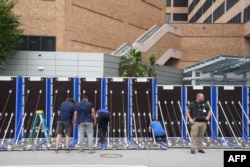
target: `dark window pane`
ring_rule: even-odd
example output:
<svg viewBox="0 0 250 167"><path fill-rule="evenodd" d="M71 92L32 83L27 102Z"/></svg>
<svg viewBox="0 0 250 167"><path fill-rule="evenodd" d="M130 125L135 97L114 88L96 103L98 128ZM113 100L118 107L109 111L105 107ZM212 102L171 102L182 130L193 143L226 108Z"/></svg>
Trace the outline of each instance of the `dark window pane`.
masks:
<svg viewBox="0 0 250 167"><path fill-rule="evenodd" d="M40 37L30 36L29 39L29 50L32 51L40 51L41 50L40 47Z"/></svg>
<svg viewBox="0 0 250 167"><path fill-rule="evenodd" d="M214 22L225 13L225 2L223 2L213 13L213 20Z"/></svg>
<svg viewBox="0 0 250 167"><path fill-rule="evenodd" d="M189 21L190 23L194 23L202 16L203 12L203 8L200 8Z"/></svg>
<svg viewBox="0 0 250 167"><path fill-rule="evenodd" d="M170 23L171 19L171 13L166 13L165 23L166 21L166 23Z"/></svg>
<svg viewBox="0 0 250 167"><path fill-rule="evenodd" d="M188 9L188 13L191 13L195 7L199 2L201 0L196 0L192 1L193 2L189 5Z"/></svg>
<svg viewBox="0 0 250 167"><path fill-rule="evenodd" d="M188 0L174 0L174 7L188 7Z"/></svg>
<svg viewBox="0 0 250 167"><path fill-rule="evenodd" d="M213 2L213 0L206 0L205 2L194 15L189 21L190 23L194 23L197 22L198 19L209 9Z"/></svg>
<svg viewBox="0 0 250 167"><path fill-rule="evenodd" d="M23 41L17 45L16 50L23 51L27 51L28 49L28 36L20 36L20 39Z"/></svg>
<svg viewBox="0 0 250 167"><path fill-rule="evenodd" d="M171 0L166 0L166 6L169 7L171 6Z"/></svg>
<svg viewBox="0 0 250 167"><path fill-rule="evenodd" d="M205 23L212 23L212 15L208 16L204 22Z"/></svg>
<svg viewBox="0 0 250 167"><path fill-rule="evenodd" d="M250 22L250 6L248 6L248 7L244 9L244 23L248 22L249 20Z"/></svg>
<svg viewBox="0 0 250 167"><path fill-rule="evenodd" d="M226 10L228 10L238 2L240 0L227 0L226 3Z"/></svg>
<svg viewBox="0 0 250 167"><path fill-rule="evenodd" d="M229 19L228 23L241 23L241 12L238 14L230 20Z"/></svg>
<svg viewBox="0 0 250 167"><path fill-rule="evenodd" d="M173 21L187 21L188 19L188 15L186 14L182 14L174 13L173 16Z"/></svg>
<svg viewBox="0 0 250 167"><path fill-rule="evenodd" d="M203 7L203 13L204 13L211 7L213 2L215 1L213 0L206 0L206 1L202 7Z"/></svg>
<svg viewBox="0 0 250 167"><path fill-rule="evenodd" d="M42 51L55 51L55 37L42 37Z"/></svg>

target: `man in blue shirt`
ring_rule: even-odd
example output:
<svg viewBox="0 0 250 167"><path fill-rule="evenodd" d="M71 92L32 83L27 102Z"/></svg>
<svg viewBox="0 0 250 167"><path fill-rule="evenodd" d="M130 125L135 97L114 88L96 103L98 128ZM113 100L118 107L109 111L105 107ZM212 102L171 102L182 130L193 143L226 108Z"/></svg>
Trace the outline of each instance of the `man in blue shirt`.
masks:
<svg viewBox="0 0 250 167"><path fill-rule="evenodd" d="M110 111L104 108L102 108L98 110L97 109L96 118L98 118L98 128L99 140L101 149L104 149L106 145L105 143L105 139L106 135L108 122L110 121Z"/></svg>
<svg viewBox="0 0 250 167"><path fill-rule="evenodd" d="M96 123L95 109L92 103L88 101L88 97L86 96L84 96L83 100L76 105L77 117L77 123L79 127L79 137L80 143L79 141L80 147L79 152L83 152L84 150L84 146L83 144L85 131L87 134L89 150L89 153L93 153L95 152L93 149L93 127Z"/></svg>
<svg viewBox="0 0 250 167"><path fill-rule="evenodd" d="M154 120L150 122L149 127L149 131L150 133L152 128L153 130L153 134L157 140L160 139L165 140L166 136L166 134L163 128L161 123L159 121L155 120Z"/></svg>
<svg viewBox="0 0 250 167"><path fill-rule="evenodd" d="M55 152L58 153L59 147L59 143L62 136L64 129L65 131L66 141L65 146L66 144L66 152L69 152L69 150L70 136L72 132L72 124L75 125L76 118L75 105L76 103L74 99L70 98L69 98L60 104L58 112L58 118L56 130L57 137L56 138L56 147Z"/></svg>

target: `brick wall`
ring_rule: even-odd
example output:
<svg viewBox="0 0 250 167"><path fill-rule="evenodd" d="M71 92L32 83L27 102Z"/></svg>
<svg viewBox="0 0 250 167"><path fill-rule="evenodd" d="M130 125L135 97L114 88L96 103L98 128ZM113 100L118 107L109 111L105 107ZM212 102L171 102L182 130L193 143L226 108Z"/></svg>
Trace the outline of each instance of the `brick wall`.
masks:
<svg viewBox="0 0 250 167"><path fill-rule="evenodd" d="M179 49L180 47L180 43L181 39L180 37L176 35L171 33L168 33L163 37L154 45L145 53L142 54L143 61L149 62L149 58L152 54L154 51L156 54L156 60L157 60L169 49Z"/></svg>
<svg viewBox="0 0 250 167"><path fill-rule="evenodd" d="M182 36L180 42L181 60L176 63L174 67L180 68L184 68L191 65L196 63L202 60L204 60L217 55L243 55L250 56L249 41L247 38L244 38L244 24L172 24L182 30Z"/></svg>
<svg viewBox="0 0 250 167"><path fill-rule="evenodd" d="M25 35L56 36L57 42L57 46L56 44L57 51L78 52L97 52L110 53L116 49L126 41L132 42L146 30L155 25L160 25L164 24L165 16L165 2L161 0L154 1L152 0L74 0L54 0L49 1L37 0L20 0L15 8L14 12L19 15Z"/></svg>
<svg viewBox="0 0 250 167"><path fill-rule="evenodd" d="M165 1L159 0L67 0L54 0L49 1L37 0L20 0L15 8L14 12L19 15L25 35L56 36L56 47L58 52L92 52L111 53L124 43L133 43L137 38L154 25L163 25L165 18ZM143 55L143 60L148 62L148 58L155 50L158 59L168 48L172 48L181 51L181 60L170 60L165 64L182 69L195 63L202 60L207 59L216 55L250 55L250 39L243 37L249 33L248 24L183 24L170 24L181 29L181 38L172 34L167 34L161 39L145 53Z"/></svg>

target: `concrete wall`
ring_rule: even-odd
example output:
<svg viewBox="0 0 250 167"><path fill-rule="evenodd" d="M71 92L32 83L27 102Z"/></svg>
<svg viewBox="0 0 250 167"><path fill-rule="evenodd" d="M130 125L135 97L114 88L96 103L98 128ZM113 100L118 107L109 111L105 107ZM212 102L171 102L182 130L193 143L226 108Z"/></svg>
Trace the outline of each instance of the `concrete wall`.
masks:
<svg viewBox="0 0 250 167"><path fill-rule="evenodd" d="M183 70L172 67L166 66L156 65L155 68L157 72L157 80L158 84L175 85L181 85L183 81ZM114 77L119 76L119 73L118 68L119 70L120 57L115 56L105 55L104 58L104 77ZM146 63L145 63L146 65L148 64Z"/></svg>
<svg viewBox="0 0 250 167"><path fill-rule="evenodd" d="M161 85L179 85L183 84L183 70L174 68L175 67L163 66L156 66L157 74L157 83Z"/></svg>
<svg viewBox="0 0 250 167"><path fill-rule="evenodd" d="M21 51L16 53L16 54L13 58L9 60L9 64L3 65L4 72L3 73L4 75L25 76L37 76L64 77L73 77L77 76L82 77L103 77L103 53L80 53L74 52L76 53L62 52L31 52Z"/></svg>
<svg viewBox="0 0 250 167"><path fill-rule="evenodd" d="M107 77L118 77L119 75L119 69L120 57L115 56L111 56L106 54L105 56L104 54L104 76Z"/></svg>
<svg viewBox="0 0 250 167"><path fill-rule="evenodd" d="M4 70L3 73L4 76L32 76L55 77L84 77L88 78L109 77L119 77L119 69L120 57L110 55L101 53L84 53L72 52L74 53L66 52L35 52L19 51L13 58L9 60L9 63L2 66ZM157 79L159 84L182 84L182 76L183 70L177 69L172 67L162 66L155 66L158 73Z"/></svg>

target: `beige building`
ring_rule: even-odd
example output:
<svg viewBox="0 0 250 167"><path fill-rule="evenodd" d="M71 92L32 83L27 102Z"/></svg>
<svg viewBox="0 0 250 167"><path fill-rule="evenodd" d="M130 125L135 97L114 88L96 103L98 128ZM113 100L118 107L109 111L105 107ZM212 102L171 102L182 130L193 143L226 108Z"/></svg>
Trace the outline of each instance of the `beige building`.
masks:
<svg viewBox="0 0 250 167"><path fill-rule="evenodd" d="M245 23L249 21L250 13L250 1L246 0L190 0L192 1L189 1L188 16L189 20L188 18L189 23Z"/></svg>
<svg viewBox="0 0 250 167"><path fill-rule="evenodd" d="M181 44L180 42L181 59L169 61L165 64L180 68L184 68L205 59L218 55L235 55L250 56L250 1L240 0L166 0L166 21L171 25L181 29Z"/></svg>
<svg viewBox="0 0 250 167"><path fill-rule="evenodd" d="M169 23L244 23L248 21L250 16L249 9L250 1L246 0L166 0L166 22Z"/></svg>
<svg viewBox="0 0 250 167"><path fill-rule="evenodd" d="M143 60L148 61L149 56L156 51L157 60L157 64L166 65L182 69L200 61L218 55L233 55L250 56L250 1L242 0L146 0L31 0L19 0L14 12L19 15L24 31L24 44L17 49L21 50L44 51L71 52L98 52L112 54L116 53L126 45L135 47L143 53Z"/></svg>

